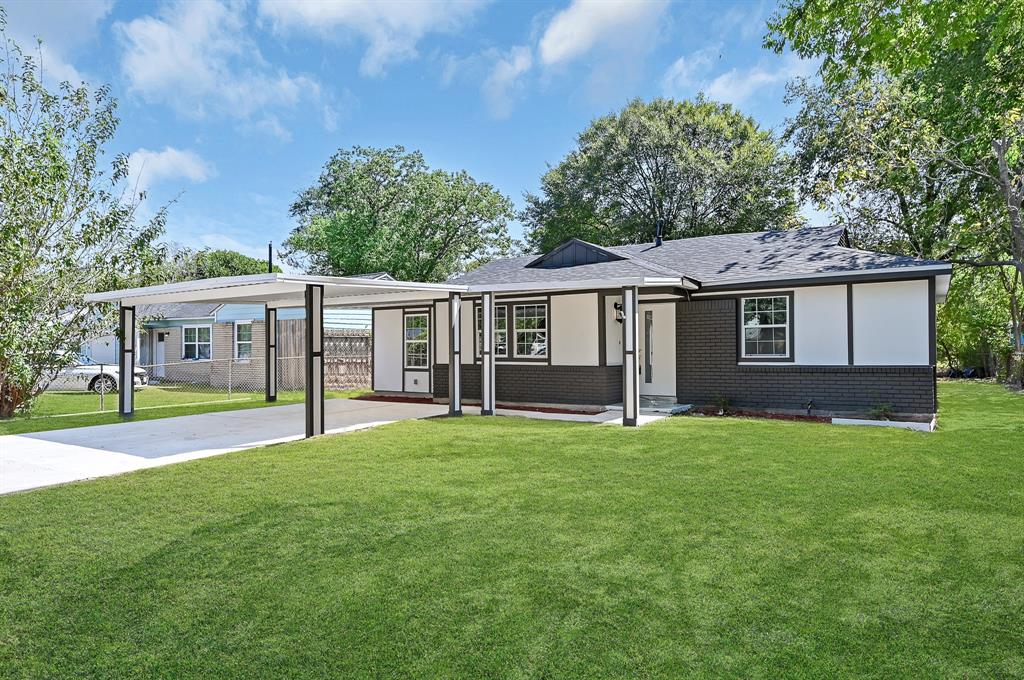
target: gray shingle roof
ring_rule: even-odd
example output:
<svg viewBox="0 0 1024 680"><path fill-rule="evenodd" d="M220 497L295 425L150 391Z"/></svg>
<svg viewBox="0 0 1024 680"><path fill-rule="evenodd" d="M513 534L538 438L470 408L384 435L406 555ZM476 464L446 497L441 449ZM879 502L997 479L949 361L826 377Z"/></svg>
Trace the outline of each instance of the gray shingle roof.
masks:
<svg viewBox="0 0 1024 680"><path fill-rule="evenodd" d="M468 284L537 283L639 276L684 276L700 281L703 286L725 285L731 282L794 278L816 274L857 272L876 269L945 264L941 262L855 249L839 245L844 230L840 227L827 227L768 232L730 234L665 241L661 247L645 244L609 247L608 250L626 256L625 260L552 269L526 268L527 264L535 259L536 255L493 261L453 281Z"/></svg>

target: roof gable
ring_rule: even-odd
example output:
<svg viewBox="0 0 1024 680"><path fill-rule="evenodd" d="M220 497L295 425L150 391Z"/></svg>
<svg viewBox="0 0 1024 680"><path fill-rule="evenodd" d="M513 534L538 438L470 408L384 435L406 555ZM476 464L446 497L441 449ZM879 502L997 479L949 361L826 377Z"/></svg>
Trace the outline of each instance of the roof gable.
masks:
<svg viewBox="0 0 1024 680"><path fill-rule="evenodd" d="M530 268L555 269L574 266L619 261L627 258L619 254L591 243L579 239L573 238L525 265Z"/></svg>

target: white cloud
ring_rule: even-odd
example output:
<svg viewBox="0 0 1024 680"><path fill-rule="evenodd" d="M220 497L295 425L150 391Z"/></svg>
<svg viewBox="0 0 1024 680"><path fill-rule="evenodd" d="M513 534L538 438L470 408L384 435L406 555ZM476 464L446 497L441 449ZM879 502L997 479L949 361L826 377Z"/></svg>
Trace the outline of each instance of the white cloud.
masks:
<svg viewBox="0 0 1024 680"><path fill-rule="evenodd" d="M50 78L58 82L66 80L76 85L90 79L71 63L74 54L98 36L100 23L109 13L113 6L113 0L80 0L76 2L64 2L57 0L37 0L33 2L5 3L9 33L28 54L41 61L44 79ZM36 37L43 40L42 48L36 49ZM56 83L46 82L51 87Z"/></svg>
<svg viewBox="0 0 1024 680"><path fill-rule="evenodd" d="M666 71L661 80L662 90L669 93L684 91L691 87L702 77L711 70L715 62L721 58L720 45L716 45L698 50L688 55L679 57Z"/></svg>
<svg viewBox="0 0 1024 680"><path fill-rule="evenodd" d="M315 33L323 38L337 38L339 30L345 35L359 35L369 44L360 64L360 73L370 76L381 76L390 65L417 57L417 44L426 35L432 33L450 33L458 30L471 19L483 3L475 0L436 0L432 2L419 2L407 0L378 1L371 0L261 0L258 12L280 30L298 30Z"/></svg>
<svg viewBox="0 0 1024 680"><path fill-rule="evenodd" d="M764 89L783 85L792 78L812 75L816 69L815 62L801 59L795 55L791 54L785 57L782 63L774 67L759 65L743 70L734 68L714 78L704 89L705 93L713 99L738 105L747 101L756 93Z"/></svg>
<svg viewBox="0 0 1024 680"><path fill-rule="evenodd" d="M511 113L514 98L522 91L521 77L531 68L533 59L530 48L526 46L515 46L506 54L499 57L481 87L481 91L492 115L497 118L507 118Z"/></svg>
<svg viewBox="0 0 1024 680"><path fill-rule="evenodd" d="M277 117L266 113L266 109L291 109L304 100L319 104L324 97L318 82L304 75L291 75L285 70L268 64L253 41L247 36L243 5L214 2L196 3L181 2L163 7L157 16L146 16L114 25L124 47L121 68L131 92L140 96L147 102L168 104L184 116L199 119L212 115L229 116L244 121L245 127L264 130L283 140L289 137Z"/></svg>
<svg viewBox="0 0 1024 680"><path fill-rule="evenodd" d="M217 249L232 250L254 258L264 260L267 256L266 243L261 247L248 244L226 235L218 233L208 233L198 235L197 239L202 247L213 249ZM281 264L279 261L274 264Z"/></svg>
<svg viewBox="0 0 1024 680"><path fill-rule="evenodd" d="M217 174L215 170L197 154L190 150L182 150L167 146L161 151L157 151L141 148L129 155L129 164L128 187L133 193L144 191L155 185L167 180L184 179L194 183L204 182Z"/></svg>
<svg viewBox="0 0 1024 680"><path fill-rule="evenodd" d="M667 5L660 1L640 2L625 0L573 0L570 6L555 15L546 28L539 42L539 56L543 64L550 66L568 63L584 55L596 47L647 51L653 44L653 35L657 33L661 17Z"/></svg>
<svg viewBox="0 0 1024 680"><path fill-rule="evenodd" d="M719 60L720 46L712 46L681 57L666 70L661 81L662 91L666 96L689 97L701 91L714 100L740 105L745 103L760 91L780 87L793 78L812 75L816 69L816 61L804 60L791 53L782 58L781 62L769 64L762 62L752 67L740 69L735 67L714 77L710 75L714 70L715 63Z"/></svg>

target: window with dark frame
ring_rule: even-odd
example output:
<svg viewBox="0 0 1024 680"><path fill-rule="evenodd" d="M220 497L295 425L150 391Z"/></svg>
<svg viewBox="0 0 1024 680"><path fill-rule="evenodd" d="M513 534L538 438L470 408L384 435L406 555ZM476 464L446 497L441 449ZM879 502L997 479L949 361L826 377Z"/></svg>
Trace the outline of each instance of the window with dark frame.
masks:
<svg viewBox="0 0 1024 680"><path fill-rule="evenodd" d="M776 359L781 358L788 358L790 342L789 333L790 298L786 296L766 296L758 297L742 298L742 357L747 359L766 358Z"/></svg>
<svg viewBox="0 0 1024 680"><path fill-rule="evenodd" d="M547 327L547 304L523 304L514 306L514 356L518 358L546 358L548 342Z"/></svg>
<svg viewBox="0 0 1024 680"><path fill-rule="evenodd" d="M405 368L428 368L429 362L429 352L428 347L429 331L428 316L425 312L421 314L407 314L404 318L404 362Z"/></svg>
<svg viewBox="0 0 1024 680"><path fill-rule="evenodd" d="M508 358L507 306L497 304L494 308L494 352L496 358ZM477 334L476 351L476 356L480 358L483 345L483 306L476 306L476 330Z"/></svg>

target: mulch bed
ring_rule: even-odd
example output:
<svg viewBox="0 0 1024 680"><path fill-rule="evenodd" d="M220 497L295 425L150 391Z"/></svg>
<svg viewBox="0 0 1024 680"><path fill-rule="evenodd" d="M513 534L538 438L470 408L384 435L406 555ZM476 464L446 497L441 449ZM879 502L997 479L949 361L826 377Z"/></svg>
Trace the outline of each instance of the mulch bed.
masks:
<svg viewBox="0 0 1024 680"><path fill-rule="evenodd" d="M498 403L497 408L512 410L560 414L567 414L590 415L595 412L573 409L552 407L532 406ZM374 401L400 403L421 403L426 404L435 403L433 399L428 397L416 397L368 394L352 398L356 400Z"/></svg>
<svg viewBox="0 0 1024 680"><path fill-rule="evenodd" d="M793 421L802 421L809 422L830 423L832 419L826 416L818 416L795 414L787 414L762 411L740 410L727 410L720 415L718 407L697 407L687 412L688 415L743 417L767 419Z"/></svg>

